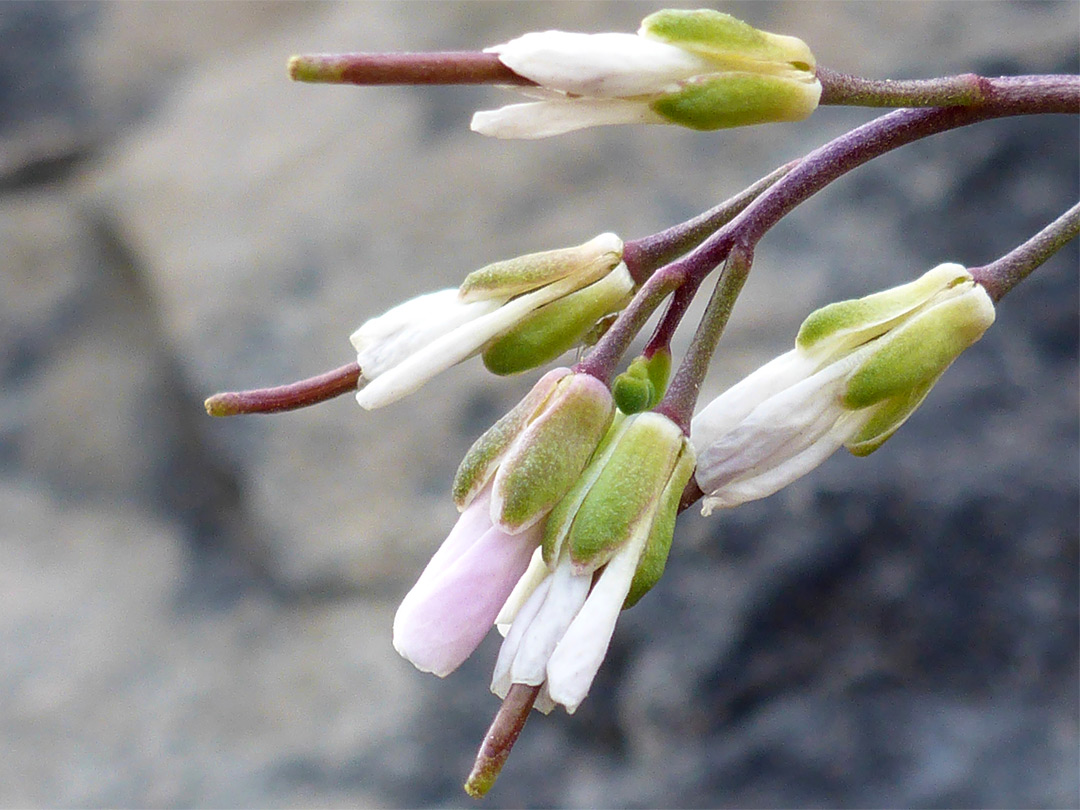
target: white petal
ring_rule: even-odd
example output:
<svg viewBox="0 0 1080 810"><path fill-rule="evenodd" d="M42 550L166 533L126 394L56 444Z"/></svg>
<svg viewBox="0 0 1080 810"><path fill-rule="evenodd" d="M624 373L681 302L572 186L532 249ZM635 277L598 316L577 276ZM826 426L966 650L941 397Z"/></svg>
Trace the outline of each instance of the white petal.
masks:
<svg viewBox="0 0 1080 810"><path fill-rule="evenodd" d="M775 358L759 368L714 399L693 418L691 426L691 441L699 451L742 422L753 409L769 398L807 378L817 370L818 364L797 350L792 350Z"/></svg>
<svg viewBox="0 0 1080 810"><path fill-rule="evenodd" d="M495 621L498 632L505 638L516 617L524 604L536 589L551 573L543 559L542 549L538 547L534 553L529 566L507 599Z"/></svg>
<svg viewBox="0 0 1080 810"><path fill-rule="evenodd" d="M512 663L510 674L512 682L539 686L545 679L548 661L560 640L586 601L592 582L592 574L574 575L568 554L566 554L551 577L551 585L538 612L530 623Z"/></svg>
<svg viewBox="0 0 1080 810"><path fill-rule="evenodd" d="M695 448L699 456L694 478L706 497L702 512L708 514L713 508L730 506L770 495L815 468L859 430L862 421L850 419L850 413L840 405L840 392L848 375L874 347L870 344L764 400L727 432L715 436L710 429L724 419L724 414L714 413L711 423L698 425Z"/></svg>
<svg viewBox="0 0 1080 810"><path fill-rule="evenodd" d="M536 139L554 136L594 126L625 124L669 124L670 122L651 110L646 102L618 99L575 98L559 100L531 102L505 106L496 110L479 111L474 114L471 124L472 130L484 135L506 139Z"/></svg>
<svg viewBox="0 0 1080 810"><path fill-rule="evenodd" d="M605 567L583 606L557 646L548 663L548 691L554 701L565 706L568 713L573 713L587 694L606 653L621 608L628 592L648 535L649 526L642 527Z"/></svg>
<svg viewBox="0 0 1080 810"><path fill-rule="evenodd" d="M547 576L530 595L520 609L501 646L493 672L491 691L504 700L512 683L511 674L511 667L530 625L542 606L551 586L551 577Z"/></svg>
<svg viewBox="0 0 1080 810"><path fill-rule="evenodd" d="M773 494L817 467L842 446L847 439L856 432L858 425L849 428L839 423L834 428L814 443L786 459L778 465L767 469L758 475L741 479L725 485L704 497L702 505L702 514L707 516L716 508L728 508Z"/></svg>
<svg viewBox="0 0 1080 810"><path fill-rule="evenodd" d="M698 461L695 478L708 496L733 481L752 476L780 463L787 457L801 452L828 432L845 412L838 402L845 371L844 364L838 363L763 401L739 423L704 446L695 445ZM706 438L699 432L698 442Z"/></svg>
<svg viewBox="0 0 1080 810"><path fill-rule="evenodd" d="M676 46L625 33L588 34L548 31L530 33L501 45L486 49L499 55L500 60L518 75L531 79L541 86L579 95L600 98L626 97L656 94L670 89L680 81L711 70L708 61Z"/></svg>
<svg viewBox="0 0 1080 810"><path fill-rule="evenodd" d="M359 404L367 409L382 407L420 388L428 379L477 353L488 341L508 329L534 310L575 290L587 282L578 277L569 277L513 299L493 310L462 325L422 347L358 391L356 398ZM493 302L476 302L488 304Z"/></svg>
<svg viewBox="0 0 1080 810"><path fill-rule="evenodd" d="M463 324L495 309L499 302L476 302L465 304L459 300L457 288L450 288L413 298L366 322L350 336L350 340L358 353L358 361L365 379L372 380L430 342Z"/></svg>

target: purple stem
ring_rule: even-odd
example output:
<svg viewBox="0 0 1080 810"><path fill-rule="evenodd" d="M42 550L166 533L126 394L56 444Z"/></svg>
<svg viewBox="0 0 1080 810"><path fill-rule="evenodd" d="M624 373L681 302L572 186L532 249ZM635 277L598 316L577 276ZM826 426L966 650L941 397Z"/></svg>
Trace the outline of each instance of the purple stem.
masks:
<svg viewBox="0 0 1080 810"><path fill-rule="evenodd" d="M630 303L588 355L574 368L577 372L589 374L610 386L611 379L623 355L651 315L669 294L683 283L684 279L678 272L663 268L652 275L639 290Z"/></svg>
<svg viewBox="0 0 1080 810"><path fill-rule="evenodd" d="M727 258L726 264L708 305L689 347L672 380L664 397L655 410L667 416L680 426L685 434L689 435L691 419L701 384L707 372L710 361L739 294L748 276L753 261L753 247L741 243L733 248Z"/></svg>
<svg viewBox="0 0 1080 810"><path fill-rule="evenodd" d="M284 385L247 391L218 393L206 399L204 404L208 414L212 416L225 416L260 413L274 413L302 408L325 401L343 394L356 391L361 375L361 368L354 362L305 380Z"/></svg>
<svg viewBox="0 0 1080 810"><path fill-rule="evenodd" d="M985 120L1016 115L1080 112L1080 77L1051 75L982 79L986 101L973 106L897 110L873 120L831 141L809 154L794 168L750 204L742 213L689 254L673 263L688 272L688 283L698 282L723 260L735 239L750 246L755 245L772 226L799 204L844 174L885 153L931 135Z"/></svg>
<svg viewBox="0 0 1080 810"><path fill-rule="evenodd" d="M997 302L1010 290L1080 233L1080 203L1067 211L1035 235L1004 256L984 266L969 269L974 279L986 289L993 301Z"/></svg>
<svg viewBox="0 0 1080 810"><path fill-rule="evenodd" d="M800 161L794 160L785 164L729 199L709 210L687 221L640 239L627 241L624 246L623 258L634 280L641 284L658 268L690 250L739 214L765 191L793 169Z"/></svg>

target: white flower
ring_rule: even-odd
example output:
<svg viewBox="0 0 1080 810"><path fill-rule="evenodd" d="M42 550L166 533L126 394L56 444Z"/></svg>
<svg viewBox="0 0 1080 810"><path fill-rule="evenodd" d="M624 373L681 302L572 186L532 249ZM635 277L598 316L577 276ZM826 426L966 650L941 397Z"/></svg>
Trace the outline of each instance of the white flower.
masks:
<svg viewBox="0 0 1080 810"><path fill-rule="evenodd" d="M960 264L942 264L912 283L859 299L830 305L812 314L802 326L794 349L766 364L714 400L693 419L690 437L699 457L695 478L704 495L702 514L770 495L813 469L842 445L857 455L867 455L889 438L921 403L939 377L963 350L979 339L995 318L993 305L985 291Z"/></svg>
<svg viewBox="0 0 1080 810"><path fill-rule="evenodd" d="M490 265L472 273L458 289L448 289L416 297L363 324L350 338L357 351L362 386L356 395L358 403L368 409L378 408L415 391L432 377L479 352L541 308L566 297L600 287L598 295L613 306L622 306L633 283L622 260L622 240L607 232L577 247L530 254ZM535 364L552 358L543 356ZM590 324L579 327L583 333Z"/></svg>
<svg viewBox="0 0 1080 810"><path fill-rule="evenodd" d="M542 138L592 126L629 123L676 124L704 130L766 122L802 120L817 107L821 88L814 75L814 58L803 41L758 30L726 14L710 10L691 11L667 10L646 17L637 35L618 33L585 34L554 31L528 33L512 41L486 49L514 72L537 83L538 87L518 87L518 91L541 100L475 113L472 130L499 138Z"/></svg>

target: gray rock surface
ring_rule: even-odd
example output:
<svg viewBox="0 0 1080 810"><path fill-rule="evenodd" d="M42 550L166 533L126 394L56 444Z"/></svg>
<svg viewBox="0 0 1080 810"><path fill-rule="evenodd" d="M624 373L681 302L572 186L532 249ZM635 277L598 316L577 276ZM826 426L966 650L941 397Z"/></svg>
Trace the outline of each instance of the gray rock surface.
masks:
<svg viewBox="0 0 1080 810"><path fill-rule="evenodd" d="M495 638L445 682L415 672L389 645L393 607L453 521L448 481L471 440L526 392L535 375L503 380L467 363L398 405L367 414L346 398L298 414L210 421L200 403L209 392L291 380L350 361L348 334L366 318L411 295L451 284L486 261L582 241L606 229L638 237L690 216L872 115L870 110L821 109L807 124L704 134L661 128L592 130L545 142L495 142L467 132L470 113L510 99L497 88L361 89L290 84L285 58L298 51L470 49L535 29L632 30L656 5L633 3L414 3L398 4L0 4L0 594L0 722L9 754L0 759L0 806L460 806L462 779L496 705L487 688ZM1078 695L1078 254L1074 243L1002 302L994 328L951 369L916 416L869 460L838 457L777 496L710 519L683 515L665 579L620 623L606 664L578 714L532 718L487 805L498 806L1080 806ZM710 396L789 344L799 322L814 306L902 281L943 260L982 264L1009 250L1078 199L1077 120L1059 117L994 122L933 138L865 166L798 209L765 238L703 395ZM840 71L890 77L1078 71L1075 3L803 3L725 5L756 25L805 37L822 63Z"/></svg>

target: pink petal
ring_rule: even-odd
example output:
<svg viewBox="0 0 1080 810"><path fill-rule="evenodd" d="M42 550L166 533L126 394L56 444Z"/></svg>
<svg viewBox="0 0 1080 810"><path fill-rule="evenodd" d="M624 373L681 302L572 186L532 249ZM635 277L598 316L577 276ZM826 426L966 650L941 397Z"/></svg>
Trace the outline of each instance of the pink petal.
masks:
<svg viewBox="0 0 1080 810"><path fill-rule="evenodd" d="M512 536L491 527L453 562L428 576L428 570L402 603L394 620L394 647L419 669L443 677L458 667L475 649L490 629L496 616L518 580L527 568L533 552L539 541L539 531L532 530Z"/></svg>

